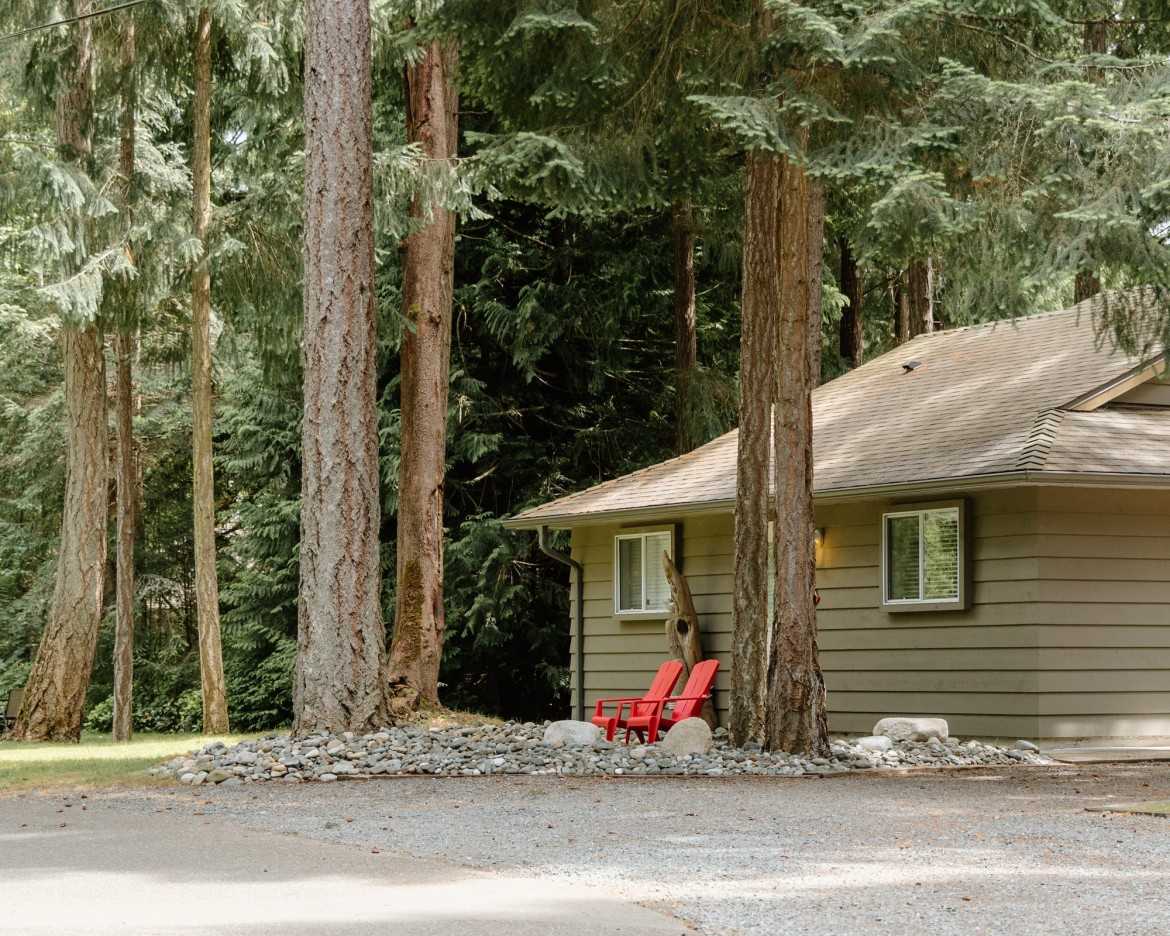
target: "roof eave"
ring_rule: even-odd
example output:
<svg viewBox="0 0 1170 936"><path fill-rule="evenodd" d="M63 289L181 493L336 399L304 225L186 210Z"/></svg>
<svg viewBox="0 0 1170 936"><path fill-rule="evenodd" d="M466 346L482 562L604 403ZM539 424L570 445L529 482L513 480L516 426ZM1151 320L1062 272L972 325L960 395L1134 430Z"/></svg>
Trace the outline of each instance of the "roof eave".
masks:
<svg viewBox="0 0 1170 936"><path fill-rule="evenodd" d="M814 503L826 503L872 499L881 497L928 496L936 494L953 494L956 490L975 491L1021 485L1146 488L1170 488L1170 474L1162 475L1021 470L1001 473L838 488L815 492ZM689 504L658 505L581 514L566 514L531 517L519 516L502 521L504 528L536 530L543 526L555 529L600 525L617 522L634 523L645 520L660 522L666 519L724 512L735 508L733 498Z"/></svg>

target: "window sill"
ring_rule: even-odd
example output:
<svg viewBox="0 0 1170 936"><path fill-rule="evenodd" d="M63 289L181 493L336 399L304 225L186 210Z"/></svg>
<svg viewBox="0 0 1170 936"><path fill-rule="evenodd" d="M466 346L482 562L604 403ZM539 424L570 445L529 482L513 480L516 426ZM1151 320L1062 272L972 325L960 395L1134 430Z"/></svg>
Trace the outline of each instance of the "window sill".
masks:
<svg viewBox="0 0 1170 936"><path fill-rule="evenodd" d="M643 611L639 612L630 611L614 612L614 619L623 622L636 622L640 621L661 622L665 622L669 616L669 611L665 609L659 610Z"/></svg>
<svg viewBox="0 0 1170 936"><path fill-rule="evenodd" d="M959 598L959 600L937 601L882 602L881 610L891 613L935 612L950 611L964 611L969 610L969 604Z"/></svg>

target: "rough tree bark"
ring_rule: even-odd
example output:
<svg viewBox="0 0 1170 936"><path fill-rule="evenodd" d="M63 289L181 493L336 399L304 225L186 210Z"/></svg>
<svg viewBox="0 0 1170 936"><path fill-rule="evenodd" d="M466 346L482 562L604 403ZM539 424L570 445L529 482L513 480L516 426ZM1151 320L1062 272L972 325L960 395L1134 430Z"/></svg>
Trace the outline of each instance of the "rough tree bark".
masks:
<svg viewBox="0 0 1170 936"><path fill-rule="evenodd" d="M115 396L117 450L116 459L116 616L113 661L114 671L113 700L113 737L119 741L129 741L132 736L132 704L134 629L137 466L133 427L135 405L132 368L137 351L137 334L128 329L116 335L113 348L116 367ZM129 203L134 172L135 122L137 102L135 68L135 22L128 16L123 24L121 42L122 73L119 171L123 181L124 203Z"/></svg>
<svg viewBox="0 0 1170 936"><path fill-rule="evenodd" d="M210 217L210 109L211 87L211 15L206 6L199 11L196 30L194 64L193 167L194 232L202 247L202 259L192 273L192 434L195 577L204 733L223 733L229 729L222 658L216 563L214 481L212 458L212 384L210 334L210 276L206 263Z"/></svg>
<svg viewBox="0 0 1170 936"><path fill-rule="evenodd" d="M389 683L399 703L407 707L439 704L438 679L445 625L443 603L443 505L454 264L454 212L416 197L411 208L411 217L426 224L404 242L403 314L409 326L403 330L401 349L401 454L398 497L396 615L389 664ZM453 43L429 42L420 61L406 66L407 139L420 145L426 158L435 162L453 159L456 153L457 101L454 74L457 52Z"/></svg>
<svg viewBox="0 0 1170 936"><path fill-rule="evenodd" d="M665 627L670 655L684 664L684 677L689 677L692 668L704 659L698 619L689 585L665 551L662 556L663 565L671 591L670 611ZM709 697L703 705L701 716L713 730L719 726L713 700Z"/></svg>
<svg viewBox="0 0 1170 936"><path fill-rule="evenodd" d="M776 580L766 707L765 748L823 757L828 751L826 693L818 655L815 604L815 568L811 394L819 379L824 202L820 186L809 179L803 169L785 160L780 211L781 277L780 316L776 336L776 396L773 464L775 475L776 520L774 540Z"/></svg>
<svg viewBox="0 0 1170 936"><path fill-rule="evenodd" d="M909 341L912 336L910 296L904 273L899 273L895 279L892 288L894 345L899 346Z"/></svg>
<svg viewBox="0 0 1170 936"><path fill-rule="evenodd" d="M100 626L108 515L107 392L102 334L96 322L83 325L65 324L63 335L67 437L66 460L66 486L56 578L48 617L25 691L22 707L9 737L21 740L79 741L85 698L92 672ZM76 59L69 63L69 84L55 101L58 142L62 157L86 165L92 156L91 142L93 50L90 20L76 23ZM72 14L79 17L91 11L89 0L74 0Z"/></svg>
<svg viewBox="0 0 1170 936"><path fill-rule="evenodd" d="M672 236L674 283L673 306L675 325L676 437L677 454L681 455L692 450L697 446L691 409L692 390L697 364L696 307L694 253L694 236L692 206L689 198L675 199L672 205Z"/></svg>
<svg viewBox="0 0 1170 936"><path fill-rule="evenodd" d="M905 292L908 304L908 325L910 337L933 332L934 328L933 295L933 263L928 255L923 259L915 259L908 262L906 270L906 287Z"/></svg>
<svg viewBox="0 0 1170 936"><path fill-rule="evenodd" d="M385 634L381 612L381 577L379 543L380 482L378 469L372 147L370 12L368 0L308 0L306 15L305 82L304 408L298 649L294 679L294 734L322 731L368 731L390 722L384 679Z"/></svg>
<svg viewBox="0 0 1170 936"><path fill-rule="evenodd" d="M1085 22L1083 32L1083 50L1087 55L1102 55L1108 52L1108 26L1104 21ZM1093 297L1101 291L1101 285L1099 279L1091 269L1083 269L1076 272L1074 282L1074 302L1079 303ZM1099 83L1104 79L1100 68L1087 71L1087 77ZM1086 261L1091 264L1091 259Z"/></svg>
<svg viewBox="0 0 1170 936"><path fill-rule="evenodd" d="M769 484L768 477L775 335L780 289L779 266L777 260L782 166L778 157L756 149L748 155L745 206L739 414L733 572L733 620L729 726L732 744L763 743L766 673Z"/></svg>
<svg viewBox="0 0 1170 936"><path fill-rule="evenodd" d="M864 361L863 320L862 306L864 283L847 239L843 237L839 239L840 259L840 280L841 290L847 301L842 311L839 335L839 350L841 357L853 367L859 367Z"/></svg>

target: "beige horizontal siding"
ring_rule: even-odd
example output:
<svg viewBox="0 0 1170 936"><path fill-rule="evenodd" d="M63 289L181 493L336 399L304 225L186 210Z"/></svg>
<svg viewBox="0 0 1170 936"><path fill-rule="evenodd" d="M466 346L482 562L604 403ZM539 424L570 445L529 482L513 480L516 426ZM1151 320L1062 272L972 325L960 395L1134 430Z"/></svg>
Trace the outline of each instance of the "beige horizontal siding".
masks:
<svg viewBox="0 0 1170 936"><path fill-rule="evenodd" d="M1053 488L1040 490L1038 501L1038 558L1041 595L1038 636L1040 671L1040 732L1046 736L1160 734L1170 726L1170 492Z"/></svg>
<svg viewBox="0 0 1170 936"><path fill-rule="evenodd" d="M585 696L589 713L599 698L641 695L648 687L659 665L668 658L668 646L664 628L665 616L654 619L620 618L614 615L613 576L614 538L623 529L617 525L574 528L572 535L572 556L585 567ZM681 534L676 540L677 558L690 587L701 626L705 654L720 659L721 667L715 686L716 707L725 722L729 673L731 626L732 520L730 514L690 518L678 524Z"/></svg>
<svg viewBox="0 0 1170 936"><path fill-rule="evenodd" d="M1170 733L1170 494L1130 491L1019 488L971 495L968 552L972 605L969 611L888 613L880 609L880 516L892 503L835 503L818 509L817 525L826 529L825 544L818 550L819 642L829 696L830 730L867 733L878 719L892 713L947 717L955 736L1048 737ZM577 527L573 532L573 556L585 565L585 689L589 711L597 698L642 694L668 652L662 619L619 619L613 613L613 539L620 526ZM731 641L732 518L726 515L690 518L680 523L679 552L701 621L705 651L722 663L716 686L716 707L725 721Z"/></svg>
<svg viewBox="0 0 1170 936"><path fill-rule="evenodd" d="M1035 492L1008 490L969 497L967 560L973 607L966 611L888 613L880 608L880 543L882 514L896 508L888 502L827 505L818 509L817 525L825 528L825 543L819 553L817 578L822 600L818 613L821 660L827 686L830 730L867 733L881 717L898 714L945 717L956 736L1035 736L1038 728L1037 615Z"/></svg>

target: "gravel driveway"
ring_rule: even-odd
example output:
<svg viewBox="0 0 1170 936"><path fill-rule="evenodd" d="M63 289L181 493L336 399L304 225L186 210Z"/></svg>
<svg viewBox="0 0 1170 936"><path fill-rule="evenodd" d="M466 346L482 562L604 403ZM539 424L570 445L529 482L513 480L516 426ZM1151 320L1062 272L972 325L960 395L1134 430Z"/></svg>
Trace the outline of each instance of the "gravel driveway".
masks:
<svg viewBox="0 0 1170 936"><path fill-rule="evenodd" d="M543 880L595 885L612 896L677 914L702 933L1085 933L1164 934L1170 930L1170 822L1162 818L1086 811L1086 806L1170 798L1170 767L1167 763L964 770L951 772L854 774L830 779L762 779L406 778L325 784L252 784L227 788L131 790L92 794L116 809L206 815L228 823Z"/></svg>

